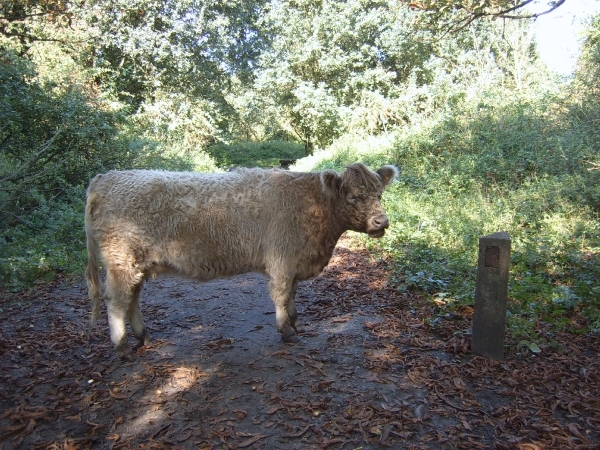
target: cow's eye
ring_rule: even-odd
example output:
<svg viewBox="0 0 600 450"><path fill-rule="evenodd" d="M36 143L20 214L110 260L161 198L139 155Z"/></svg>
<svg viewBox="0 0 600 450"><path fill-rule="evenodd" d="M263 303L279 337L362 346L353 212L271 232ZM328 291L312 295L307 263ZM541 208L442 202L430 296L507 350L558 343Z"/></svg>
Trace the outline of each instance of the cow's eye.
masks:
<svg viewBox="0 0 600 450"><path fill-rule="evenodd" d="M360 202L360 198L352 194L348 194L347 198L349 203L351 203L356 204Z"/></svg>

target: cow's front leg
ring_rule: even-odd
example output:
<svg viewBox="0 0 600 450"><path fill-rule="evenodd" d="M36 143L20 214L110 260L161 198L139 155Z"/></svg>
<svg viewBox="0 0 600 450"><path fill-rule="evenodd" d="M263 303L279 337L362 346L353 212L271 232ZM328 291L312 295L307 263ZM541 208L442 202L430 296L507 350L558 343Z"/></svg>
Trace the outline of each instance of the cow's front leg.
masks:
<svg viewBox="0 0 600 450"><path fill-rule="evenodd" d="M286 342L298 342L299 338L292 324L296 325L297 316L293 296L295 292L295 283L284 278L271 278L269 285L269 291L275 307L277 329L282 334L282 339Z"/></svg>
<svg viewBox="0 0 600 450"><path fill-rule="evenodd" d="M132 293L135 289L131 282L130 278L126 272L118 269L111 268L107 270L106 289L106 301L111 340L121 358L131 358L132 354L132 350L127 341L126 326L126 320L128 319L129 309L132 299Z"/></svg>
<svg viewBox="0 0 600 450"><path fill-rule="evenodd" d="M115 347L119 356L123 358L129 358L133 351L127 341L126 326L126 317L128 309L128 305L114 298L108 298L106 301L111 340Z"/></svg>

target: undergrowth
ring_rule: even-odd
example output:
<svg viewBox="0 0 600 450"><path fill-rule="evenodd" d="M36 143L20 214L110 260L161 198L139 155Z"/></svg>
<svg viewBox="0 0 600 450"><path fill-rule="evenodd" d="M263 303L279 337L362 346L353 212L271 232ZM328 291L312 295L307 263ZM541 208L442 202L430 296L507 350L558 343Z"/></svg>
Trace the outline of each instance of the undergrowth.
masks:
<svg viewBox="0 0 600 450"><path fill-rule="evenodd" d="M85 192L83 188L73 189L65 196L69 199L61 202L43 202L20 223L6 230L0 237L0 286L9 291L16 291L24 289L37 282L49 281L55 278L57 273L68 275L81 274L87 260L83 227L83 217Z"/></svg>
<svg viewBox="0 0 600 450"><path fill-rule="evenodd" d="M471 110L442 121L433 121L419 128L388 135L377 140L339 140L328 150L298 164L304 170L330 168L341 170L351 162L362 161L376 168L383 163L397 164L401 170L399 180L386 191L383 202L392 226L381 240L363 238L366 244L392 261L391 283L398 289L424 291L446 311L473 305L479 237L498 231L509 232L512 247L509 292L508 328L513 338L529 349L537 349L537 344L552 342L552 332L600 333L600 223L594 174L585 167L585 161L594 151L594 147L581 145L582 138L569 140L549 115L541 115L536 104L515 104L494 112L495 123L487 110L478 115Z"/></svg>
<svg viewBox="0 0 600 450"><path fill-rule="evenodd" d="M208 148L208 153L217 163L220 168L227 169L235 167L263 167L267 168L274 167L286 166L304 156L304 148L303 144L298 142L278 140L279 141L255 142L242 142L231 144L218 143ZM281 162L287 160L287 164Z"/></svg>

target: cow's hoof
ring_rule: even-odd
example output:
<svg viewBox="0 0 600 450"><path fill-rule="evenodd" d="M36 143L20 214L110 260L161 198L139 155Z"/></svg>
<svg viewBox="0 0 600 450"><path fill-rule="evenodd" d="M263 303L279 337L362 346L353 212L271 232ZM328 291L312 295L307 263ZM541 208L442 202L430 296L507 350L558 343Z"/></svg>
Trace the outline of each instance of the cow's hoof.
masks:
<svg viewBox="0 0 600 450"><path fill-rule="evenodd" d="M135 357L135 356L133 352L126 354L120 354L119 357L120 361L125 362L130 362L134 361Z"/></svg>
<svg viewBox="0 0 600 450"><path fill-rule="evenodd" d="M123 344L117 347L117 353L120 359L124 361L129 361L133 360L134 356L132 348L127 344Z"/></svg>
<svg viewBox="0 0 600 450"><path fill-rule="evenodd" d="M282 340L287 343L297 343L301 341L301 339L295 334L294 334L286 336L282 335Z"/></svg>
<svg viewBox="0 0 600 450"><path fill-rule="evenodd" d="M147 331L146 330L143 336L139 341L140 346L148 346L151 342L151 337L149 332Z"/></svg>

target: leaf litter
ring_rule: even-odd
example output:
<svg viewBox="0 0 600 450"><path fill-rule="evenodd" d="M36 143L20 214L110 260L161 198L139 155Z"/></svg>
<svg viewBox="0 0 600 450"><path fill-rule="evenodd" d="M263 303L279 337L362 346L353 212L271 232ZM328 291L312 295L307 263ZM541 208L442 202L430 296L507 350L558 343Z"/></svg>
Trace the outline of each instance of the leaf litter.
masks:
<svg viewBox="0 0 600 450"><path fill-rule="evenodd" d="M556 347L540 346L540 352L523 353L510 341L505 361L490 361L471 354L469 331L473 309L465 306L450 314L441 312L440 306L415 292L398 292L387 283L390 269L386 261L373 261L366 249L351 248L342 240L323 275L298 287L299 317L305 327L301 344L282 344L276 332L265 278L252 274L204 284L169 278L147 283L141 309L154 338L151 346L139 348L133 362L119 361L109 342L105 312L99 327L88 328L89 304L83 283L55 282L21 294L3 294L0 300L0 449L63 449L353 449L357 448L458 449L485 448L532 450L553 448L600 449L600 362L597 336L555 335Z"/></svg>

